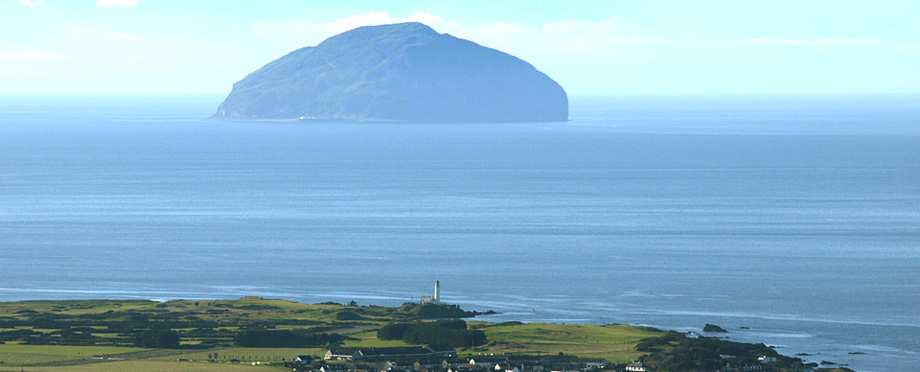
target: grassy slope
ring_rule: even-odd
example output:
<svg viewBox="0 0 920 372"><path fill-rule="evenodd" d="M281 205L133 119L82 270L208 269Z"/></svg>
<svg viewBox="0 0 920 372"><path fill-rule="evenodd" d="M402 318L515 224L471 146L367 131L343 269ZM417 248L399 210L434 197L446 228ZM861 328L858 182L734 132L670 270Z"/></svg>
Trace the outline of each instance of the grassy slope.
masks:
<svg viewBox="0 0 920 372"><path fill-rule="evenodd" d="M658 331L624 325L610 325L606 326L569 324L528 323L523 325L493 326L482 328L490 342L484 347L474 349L475 352L499 354L507 352L533 354L556 354L560 352L567 354L588 357L606 358L613 363L624 363L634 360L643 353L635 351L635 346L640 339L657 335Z"/></svg>
<svg viewBox="0 0 920 372"><path fill-rule="evenodd" d="M28 364L52 362L55 361L89 359L95 356L121 354L145 350L147 349L118 347L84 346L29 345L22 345L13 342L9 342L5 344L0 344L0 360L6 364Z"/></svg>
<svg viewBox="0 0 920 372"><path fill-rule="evenodd" d="M405 316L398 309L377 307L346 307L338 305L319 305L301 304L287 301L246 297L239 300L203 300L196 306L194 301L177 300L164 303L140 300L60 301L33 301L9 303L0 303L0 317L24 317L30 312L73 315L100 314L108 311L123 312L127 310L148 311L192 312L203 319L218 320L234 318L252 320L295 319L321 322L321 326L338 323L340 328L326 331L346 333L350 338L343 347L373 347L408 346L403 341L381 341L376 338L377 327ZM143 350L134 348L89 346L33 346L8 343L0 347L0 371L46 371L50 372L87 371L165 371L169 370L198 371L253 369L251 365L238 366L227 363L207 363L208 354L218 353L220 362L235 359L245 362L260 361L264 363L287 361L299 354L322 355L325 349L255 348L229 348L173 351L171 355L143 355L144 359L62 366L22 366L22 364L46 363L56 361L77 361L97 355L117 356ZM602 357L616 363L631 361L643 353L634 351L639 339L657 334L651 330L622 325L601 326L593 325L571 325L538 323L500 326L488 323L470 322L486 333L490 343L482 347L458 350L461 354L504 353L555 354L560 353L589 357ZM363 320L347 324L335 319L335 313L343 310L360 311ZM228 310L221 313L208 313L212 309ZM260 371L274 367L261 366Z"/></svg>
<svg viewBox="0 0 920 372"><path fill-rule="evenodd" d="M189 372L252 371L290 371L286 368L274 366L260 366L254 367L250 365L234 364L208 363L175 362L152 360L137 360L135 361L123 361L52 367L6 367L0 366L0 372L106 372L174 372L178 371Z"/></svg>
<svg viewBox="0 0 920 372"><path fill-rule="evenodd" d="M156 357L150 360L165 361L176 361L179 359L184 359L196 362L207 362L209 354L218 353L218 361L224 362L235 359L245 362L260 361L264 363L291 361L295 356L304 354L316 356L321 356L326 353L326 349L318 348L249 348L236 347L232 348L226 348L195 351L179 355Z"/></svg>
<svg viewBox="0 0 920 372"><path fill-rule="evenodd" d="M61 301L29 301L0 303L0 316L21 316L23 311L69 315L101 314L108 311L123 312L131 310L142 311L165 310L173 312L191 312L205 320L219 320L231 317L244 317L255 320L266 319L304 319L327 323L336 322L335 314L327 312L342 310L347 308L335 305L302 304L283 300L263 299L256 297L245 297L239 300L206 300L200 301L176 300L163 303L144 300L83 300ZM392 308L365 308L368 313L366 321L371 323L388 321L392 316ZM208 310L227 310L225 314L208 314ZM261 309L245 309L246 306L265 307Z"/></svg>
<svg viewBox="0 0 920 372"><path fill-rule="evenodd" d="M351 338L342 345L343 348L356 348L379 347L396 347L415 346L406 343L400 340L381 340L377 338L377 330L370 330L347 335Z"/></svg>

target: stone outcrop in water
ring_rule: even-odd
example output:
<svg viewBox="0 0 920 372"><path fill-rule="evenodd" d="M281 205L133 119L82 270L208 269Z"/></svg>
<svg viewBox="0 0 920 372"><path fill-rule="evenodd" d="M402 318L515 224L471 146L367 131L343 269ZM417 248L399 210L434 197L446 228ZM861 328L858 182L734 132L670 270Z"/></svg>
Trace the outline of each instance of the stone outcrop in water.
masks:
<svg viewBox="0 0 920 372"><path fill-rule="evenodd" d="M566 121L568 113L567 95L560 85L525 61L500 51L484 47L470 41L439 33L420 23L404 23L388 25L361 27L332 37L315 46L299 49L262 67L235 84L232 91L212 118L223 120L285 120L301 119L354 121L474 122Z"/></svg>

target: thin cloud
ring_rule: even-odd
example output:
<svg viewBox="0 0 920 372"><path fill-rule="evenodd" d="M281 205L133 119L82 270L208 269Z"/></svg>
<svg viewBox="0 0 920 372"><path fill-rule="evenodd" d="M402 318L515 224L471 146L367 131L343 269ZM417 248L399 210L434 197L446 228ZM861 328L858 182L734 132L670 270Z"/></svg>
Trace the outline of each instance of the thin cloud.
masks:
<svg viewBox="0 0 920 372"><path fill-rule="evenodd" d="M0 61L45 61L67 59L66 55L54 52L33 50L15 51L0 51Z"/></svg>
<svg viewBox="0 0 920 372"><path fill-rule="evenodd" d="M43 0L20 0L19 4L26 7L42 7L46 6L46 5Z"/></svg>
<svg viewBox="0 0 920 372"><path fill-rule="evenodd" d="M760 38L756 39L751 39L747 40L748 43L761 44L793 45L808 46L835 45L857 45L880 44L884 44L889 43L882 40L868 39L822 39L808 40L786 39L779 39Z"/></svg>
<svg viewBox="0 0 920 372"><path fill-rule="evenodd" d="M138 0L98 0L94 3L96 7L136 7L139 5Z"/></svg>
<svg viewBox="0 0 920 372"><path fill-rule="evenodd" d="M485 46L498 49L535 63L560 63L560 53L564 51L567 60L578 60L587 56L595 61L608 60L622 54L616 52L625 46L631 47L678 44L683 42L650 37L640 28L623 17L615 16L596 21L571 20L546 22L537 27L503 21L478 24L464 24L424 11L419 11L404 17L393 16L385 11L374 11L355 14L328 22L278 22L256 21L252 29L253 34L264 39L281 53L309 45L315 45L333 35L359 27L411 21L424 23L439 32L470 40Z"/></svg>
<svg viewBox="0 0 920 372"><path fill-rule="evenodd" d="M64 31L67 35L81 38L84 40L94 40L101 43L111 43L115 42L124 43L136 43L146 41L146 37L139 35L111 30L96 26L86 26L60 25L60 29Z"/></svg>
<svg viewBox="0 0 920 372"><path fill-rule="evenodd" d="M359 13L329 22L278 22L256 21L252 29L255 35L276 43L285 43L292 40L305 45L317 43L333 35L363 26L370 26L406 22L421 22L440 32L444 32L463 37L478 34L489 33L493 34L511 32L522 29L520 25L501 22L487 25L469 26L462 25L458 22L445 21L442 17L423 11L413 13L406 17L391 16L387 11L373 11Z"/></svg>
<svg viewBox="0 0 920 372"><path fill-rule="evenodd" d="M430 25L442 20L438 17L425 12L415 13L406 18L395 17L384 11L373 11L359 13L343 18L329 22L316 23L312 22L278 22L256 21L253 27L253 33L257 36L262 37L274 43L285 44L292 41L299 43L315 44L330 36L356 28L364 26L371 26L411 21L422 22Z"/></svg>

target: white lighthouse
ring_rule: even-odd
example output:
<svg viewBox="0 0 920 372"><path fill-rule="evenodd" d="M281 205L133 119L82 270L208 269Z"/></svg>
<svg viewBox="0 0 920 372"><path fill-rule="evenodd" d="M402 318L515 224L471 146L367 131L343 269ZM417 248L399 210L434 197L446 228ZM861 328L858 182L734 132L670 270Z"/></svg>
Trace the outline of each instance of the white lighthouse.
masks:
<svg viewBox="0 0 920 372"><path fill-rule="evenodd" d="M433 303L439 303L440 298L439 297L440 286L439 281L436 281L434 289Z"/></svg>
<svg viewBox="0 0 920 372"><path fill-rule="evenodd" d="M434 294L433 296L424 296L422 297L420 302L421 304L436 303L440 303L440 286L439 281L436 281L435 285Z"/></svg>

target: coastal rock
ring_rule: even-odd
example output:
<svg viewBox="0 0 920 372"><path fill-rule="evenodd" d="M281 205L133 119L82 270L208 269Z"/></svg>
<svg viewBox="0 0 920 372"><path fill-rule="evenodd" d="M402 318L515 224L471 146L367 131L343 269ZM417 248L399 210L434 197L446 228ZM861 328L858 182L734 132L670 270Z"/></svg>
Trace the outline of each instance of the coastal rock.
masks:
<svg viewBox="0 0 920 372"><path fill-rule="evenodd" d="M439 122L491 122L566 121L568 114L568 101L566 93L560 85L525 61L500 51L481 46L473 42L437 32L419 22L362 27L331 37L316 46L299 49L266 65L235 84L231 92L212 118L222 120L296 120Z"/></svg>
<svg viewBox="0 0 920 372"><path fill-rule="evenodd" d="M706 323L703 329L703 332L718 333L727 333L728 331L721 327L717 325Z"/></svg>

